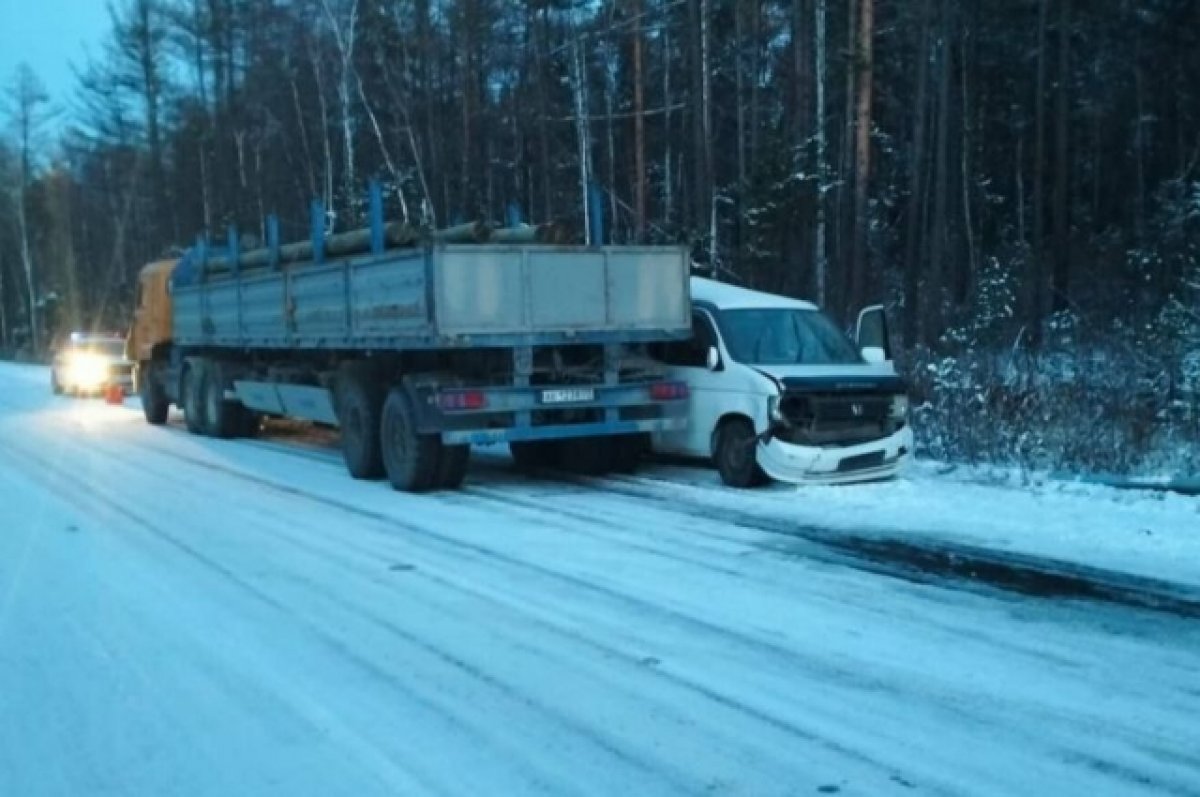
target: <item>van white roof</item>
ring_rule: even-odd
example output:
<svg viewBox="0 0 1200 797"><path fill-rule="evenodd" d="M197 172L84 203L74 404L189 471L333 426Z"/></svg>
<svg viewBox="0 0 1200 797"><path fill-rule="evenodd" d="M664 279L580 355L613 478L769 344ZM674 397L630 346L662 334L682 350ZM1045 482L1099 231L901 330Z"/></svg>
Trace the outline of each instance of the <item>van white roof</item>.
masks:
<svg viewBox="0 0 1200 797"><path fill-rule="evenodd" d="M700 277L691 277L691 291L693 301L707 302L721 309L743 309L786 308L812 310L819 309L810 302L752 290Z"/></svg>

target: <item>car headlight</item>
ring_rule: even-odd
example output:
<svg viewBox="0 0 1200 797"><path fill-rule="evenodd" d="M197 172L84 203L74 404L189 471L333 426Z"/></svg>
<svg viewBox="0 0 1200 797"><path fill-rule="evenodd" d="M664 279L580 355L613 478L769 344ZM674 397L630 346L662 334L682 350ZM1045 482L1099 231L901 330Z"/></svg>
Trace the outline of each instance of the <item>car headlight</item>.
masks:
<svg viewBox="0 0 1200 797"><path fill-rule="evenodd" d="M908 395L903 394L893 396L889 411L889 417L894 420L904 420L907 416L909 405Z"/></svg>
<svg viewBox="0 0 1200 797"><path fill-rule="evenodd" d="M86 352L80 352L70 356L67 362L65 382L71 385L86 389L99 387L107 380L111 361L108 357L94 353Z"/></svg>

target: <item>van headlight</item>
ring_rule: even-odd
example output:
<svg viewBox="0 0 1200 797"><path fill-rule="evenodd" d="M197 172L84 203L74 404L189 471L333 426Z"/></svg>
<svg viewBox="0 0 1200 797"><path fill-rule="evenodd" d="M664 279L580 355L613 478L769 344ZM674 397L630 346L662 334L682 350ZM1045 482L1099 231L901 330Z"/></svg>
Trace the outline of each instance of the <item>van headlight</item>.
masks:
<svg viewBox="0 0 1200 797"><path fill-rule="evenodd" d="M787 419L781 409L781 401L782 397L778 395L768 397L768 414L771 421L777 423L784 424L788 423Z"/></svg>
<svg viewBox="0 0 1200 797"><path fill-rule="evenodd" d="M889 418L893 420L902 420L906 419L909 407L909 401L906 393L893 396L889 411Z"/></svg>

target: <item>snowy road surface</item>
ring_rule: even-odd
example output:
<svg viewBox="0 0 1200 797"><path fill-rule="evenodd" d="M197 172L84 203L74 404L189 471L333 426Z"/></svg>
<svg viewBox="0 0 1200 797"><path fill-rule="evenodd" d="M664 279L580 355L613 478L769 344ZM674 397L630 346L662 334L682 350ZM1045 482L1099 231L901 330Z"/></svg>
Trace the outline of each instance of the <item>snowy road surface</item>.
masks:
<svg viewBox="0 0 1200 797"><path fill-rule="evenodd" d="M1194 615L1050 595L1029 595L950 580L898 578L838 555L806 536L778 533L780 494L742 497L713 490L713 516L705 519L704 493L672 467L613 482L535 481L513 475L500 457L481 457L462 493L411 497L347 478L333 452L281 439L224 442L146 426L134 409L50 396L45 369L0 364L0 796L175 795L637 795L1200 795L1200 621ZM801 512L809 519L859 500L844 492L814 491ZM775 526L738 522L729 509L742 500L747 518L769 514Z"/></svg>

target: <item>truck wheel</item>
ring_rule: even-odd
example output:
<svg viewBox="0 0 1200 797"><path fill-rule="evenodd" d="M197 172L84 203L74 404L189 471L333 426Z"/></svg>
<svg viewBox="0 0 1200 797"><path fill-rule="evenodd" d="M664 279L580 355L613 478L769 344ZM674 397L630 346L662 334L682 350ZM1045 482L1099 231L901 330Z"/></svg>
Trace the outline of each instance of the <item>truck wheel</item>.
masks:
<svg viewBox="0 0 1200 797"><path fill-rule="evenodd" d="M202 381L202 390L204 406L203 415L206 427L205 432L211 436L223 439L233 438L238 430L242 406L238 403L227 401L224 396L225 386L225 370L219 362L209 362L204 370L204 377Z"/></svg>
<svg viewBox="0 0 1200 797"><path fill-rule="evenodd" d="M206 424L203 417L203 365L201 361L193 361L187 365L182 378L181 390L186 427L191 434L204 434Z"/></svg>
<svg viewBox="0 0 1200 797"><path fill-rule="evenodd" d="M152 425L161 425L166 422L169 412L170 403L153 364L148 363L139 367L139 383L141 402L144 415L147 422Z"/></svg>
<svg viewBox="0 0 1200 797"><path fill-rule="evenodd" d="M436 435L418 434L415 413L407 394L402 388L393 388L389 393L383 407L380 438L384 467L390 482L395 489L407 492L423 492L436 486L441 476L441 461L442 447L440 438Z"/></svg>
<svg viewBox="0 0 1200 797"><path fill-rule="evenodd" d="M358 363L344 365L337 381L337 412L340 429L343 458L350 474L357 479L378 479L384 475L384 466L380 449L381 409L382 401L375 370Z"/></svg>
<svg viewBox="0 0 1200 797"><path fill-rule="evenodd" d="M744 489L762 485L769 481L756 462L757 438L750 422L744 419L732 419L723 423L718 430L714 456L722 481L728 486Z"/></svg>
<svg viewBox="0 0 1200 797"><path fill-rule="evenodd" d="M470 456L470 445L446 445L442 444L437 487L441 489L452 490L458 489L462 485L467 472Z"/></svg>
<svg viewBox="0 0 1200 797"><path fill-rule="evenodd" d="M562 441L561 467L572 472L590 476L599 476L614 468L615 451L612 439L607 437L582 437L569 439Z"/></svg>
<svg viewBox="0 0 1200 797"><path fill-rule="evenodd" d="M560 449L558 441L514 441L509 444L510 451L517 469L527 473L558 467L560 460Z"/></svg>

